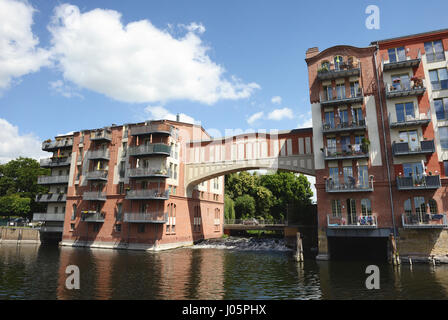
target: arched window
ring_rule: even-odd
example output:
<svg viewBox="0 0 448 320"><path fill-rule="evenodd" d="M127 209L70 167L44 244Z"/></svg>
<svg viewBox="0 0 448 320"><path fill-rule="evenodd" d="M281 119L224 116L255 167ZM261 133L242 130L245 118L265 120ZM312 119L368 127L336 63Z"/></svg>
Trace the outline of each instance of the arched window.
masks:
<svg viewBox="0 0 448 320"><path fill-rule="evenodd" d="M340 67L343 63L343 57L338 55L334 57L334 62L335 70L340 70Z"/></svg>
<svg viewBox="0 0 448 320"><path fill-rule="evenodd" d="M321 66L321 70L324 71L329 71L330 69L330 62L326 60L322 62Z"/></svg>
<svg viewBox="0 0 448 320"><path fill-rule="evenodd" d="M77 205L75 204L74 203L72 207L73 209L71 219L71 220L75 220L76 219Z"/></svg>

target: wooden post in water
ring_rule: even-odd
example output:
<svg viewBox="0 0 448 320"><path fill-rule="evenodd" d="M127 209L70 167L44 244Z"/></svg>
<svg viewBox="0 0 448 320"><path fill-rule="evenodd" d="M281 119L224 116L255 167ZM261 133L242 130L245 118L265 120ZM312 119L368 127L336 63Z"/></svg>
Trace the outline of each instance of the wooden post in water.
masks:
<svg viewBox="0 0 448 320"><path fill-rule="evenodd" d="M393 234L390 234L389 240L390 238L391 252L392 250L391 254L392 264L395 265L400 265L400 260L396 245L396 242Z"/></svg>
<svg viewBox="0 0 448 320"><path fill-rule="evenodd" d="M296 256L295 254L296 261L301 262L305 261L304 260L303 253L303 248L301 236L300 232L297 232L296 239Z"/></svg>

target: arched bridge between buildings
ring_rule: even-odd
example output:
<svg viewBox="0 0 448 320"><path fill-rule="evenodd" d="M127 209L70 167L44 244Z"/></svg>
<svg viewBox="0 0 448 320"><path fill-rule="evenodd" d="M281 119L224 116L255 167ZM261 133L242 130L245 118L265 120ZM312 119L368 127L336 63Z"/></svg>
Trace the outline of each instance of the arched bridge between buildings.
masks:
<svg viewBox="0 0 448 320"><path fill-rule="evenodd" d="M194 187L202 182L231 173L243 171L261 169L289 171L314 176L314 152L312 142L312 128L266 133L253 133L213 139L187 142L186 147L187 160L185 167L185 185L188 195L191 196Z"/></svg>

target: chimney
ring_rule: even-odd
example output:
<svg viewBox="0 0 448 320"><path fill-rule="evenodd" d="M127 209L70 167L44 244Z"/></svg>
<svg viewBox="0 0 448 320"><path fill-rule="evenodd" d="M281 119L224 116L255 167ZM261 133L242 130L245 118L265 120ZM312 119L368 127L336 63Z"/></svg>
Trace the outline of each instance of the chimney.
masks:
<svg viewBox="0 0 448 320"><path fill-rule="evenodd" d="M319 54L319 50L318 47L311 47L313 48L309 48L306 52L306 59L312 58L313 57Z"/></svg>
<svg viewBox="0 0 448 320"><path fill-rule="evenodd" d="M180 116L179 112L176 116L176 121L179 122L180 122Z"/></svg>

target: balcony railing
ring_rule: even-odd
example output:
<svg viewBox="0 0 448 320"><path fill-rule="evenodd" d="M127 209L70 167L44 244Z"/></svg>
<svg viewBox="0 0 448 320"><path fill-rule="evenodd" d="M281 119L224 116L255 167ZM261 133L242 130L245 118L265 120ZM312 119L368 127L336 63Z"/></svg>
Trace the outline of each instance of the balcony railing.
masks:
<svg viewBox="0 0 448 320"><path fill-rule="evenodd" d="M418 53L417 58L413 59L409 56L406 56L404 60L397 59L399 60L392 62L390 60L386 61L383 59L382 61L383 71L387 71L405 68L413 68L418 67L421 61L421 53L419 49Z"/></svg>
<svg viewBox="0 0 448 320"><path fill-rule="evenodd" d="M110 151L107 149L99 149L101 150L97 150L89 151L87 154L89 160L94 160L98 159L103 160L110 160Z"/></svg>
<svg viewBox="0 0 448 320"><path fill-rule="evenodd" d="M50 221L64 221L65 219L65 213L34 213L33 216L33 221L43 221L41 222Z"/></svg>
<svg viewBox="0 0 448 320"><path fill-rule="evenodd" d="M41 231L39 232L55 232L62 233L63 231L63 227L51 226L41 226L39 230Z"/></svg>
<svg viewBox="0 0 448 320"><path fill-rule="evenodd" d="M169 198L169 190L143 189L139 189L141 190L129 190L127 193L125 198L131 200L168 200Z"/></svg>
<svg viewBox="0 0 448 320"><path fill-rule="evenodd" d="M360 62L358 61L352 63L343 63L338 66L333 64L330 68L322 68L318 70L317 76L319 80L329 80L354 76L359 76L361 72Z"/></svg>
<svg viewBox="0 0 448 320"><path fill-rule="evenodd" d="M108 171L104 170L94 170L96 171L92 171L88 172L86 176L87 180L98 180L107 181L108 179Z"/></svg>
<svg viewBox="0 0 448 320"><path fill-rule="evenodd" d="M47 194L37 194L35 200L35 202L45 203L58 202L66 202L66 194L64 193L49 193Z"/></svg>
<svg viewBox="0 0 448 320"><path fill-rule="evenodd" d="M124 217L123 221L129 223L157 223L164 224L168 222L168 213L163 213L154 212L150 213L124 213Z"/></svg>
<svg viewBox="0 0 448 320"><path fill-rule="evenodd" d="M377 217L373 215L361 216L357 216L353 215L353 216L347 218L343 217L336 217L331 214L327 215L327 227L334 229L377 229Z"/></svg>
<svg viewBox="0 0 448 320"><path fill-rule="evenodd" d="M93 191L91 192L84 192L83 196L83 200L100 201L106 201L106 193L104 192Z"/></svg>
<svg viewBox="0 0 448 320"><path fill-rule="evenodd" d="M426 90L425 83L425 79L418 79L410 81L396 82L392 85L385 83L386 92L386 96L388 99L400 97L412 96L416 96L423 95Z"/></svg>
<svg viewBox="0 0 448 320"><path fill-rule="evenodd" d="M326 147L323 151L325 160L329 160L350 159L355 159L368 158L369 154L367 149L368 148L360 144L356 144L344 147L338 147L332 148Z"/></svg>
<svg viewBox="0 0 448 320"><path fill-rule="evenodd" d="M69 137L71 138L65 138L57 140L51 141L46 141L42 143L42 150L47 151L54 151L61 148L68 148L73 146L73 137Z"/></svg>
<svg viewBox="0 0 448 320"><path fill-rule="evenodd" d="M61 166L67 166L71 165L71 157L56 157L52 158L40 159L40 166L44 168L58 167Z"/></svg>
<svg viewBox="0 0 448 320"><path fill-rule="evenodd" d="M69 180L69 176L67 175L62 175L58 176L42 176L38 177L38 184L67 184Z"/></svg>
<svg viewBox="0 0 448 320"><path fill-rule="evenodd" d="M358 120L360 121L345 122L341 122L337 124L331 123L324 123L323 126L323 133L332 133L343 132L347 132L366 129L366 124L365 120Z"/></svg>
<svg viewBox="0 0 448 320"><path fill-rule="evenodd" d="M140 145L142 146L129 147L129 154L132 156L139 156L158 155L163 155L170 156L171 150L171 146L161 143L157 143L159 144Z"/></svg>
<svg viewBox="0 0 448 320"><path fill-rule="evenodd" d="M435 148L434 141L432 140L423 140L425 141L420 141L420 145L414 146L411 147L408 142L393 143L392 146L392 151L394 156L402 156L420 154L430 154L435 152Z"/></svg>
<svg viewBox="0 0 448 320"><path fill-rule="evenodd" d="M390 113L389 114L389 119L390 127L393 128L400 128L409 126L422 125L426 125L430 123L431 121L430 114L429 110L426 114L422 113L419 113L414 116L410 115L405 116L404 118L399 120L396 117L394 122L392 119L392 117Z"/></svg>
<svg viewBox="0 0 448 320"><path fill-rule="evenodd" d="M132 178L156 177L166 178L170 178L170 174L169 170L163 169L165 170L150 168L131 168L129 171L129 177Z"/></svg>
<svg viewBox="0 0 448 320"><path fill-rule="evenodd" d="M397 177L397 186L398 190L411 190L432 189L437 189L441 187L441 181L439 175L426 176L420 175L422 176L410 177Z"/></svg>
<svg viewBox="0 0 448 320"><path fill-rule="evenodd" d="M171 135L173 132L173 127L169 125L165 124L151 124L149 125L137 126L131 127L130 131L132 136L146 135L153 134L164 134Z"/></svg>
<svg viewBox="0 0 448 320"><path fill-rule="evenodd" d="M336 105L347 104L362 103L364 98L363 91L360 87L357 91L353 90L351 90L351 94L348 96L345 95L345 91L343 95L330 96L324 93L320 93L320 104L323 106L331 106Z"/></svg>
<svg viewBox="0 0 448 320"><path fill-rule="evenodd" d="M111 138L111 133L104 130L101 131L91 132L90 140L94 140L92 141L98 140L102 140L111 141L112 137Z"/></svg>
<svg viewBox="0 0 448 320"><path fill-rule="evenodd" d="M101 212L91 211L83 211L81 216L81 220L87 222L100 222L100 223L104 222L105 218L105 213Z"/></svg>
<svg viewBox="0 0 448 320"><path fill-rule="evenodd" d="M445 52L443 51L439 52L429 53L426 53L426 59L428 63L436 62L441 61L445 61Z"/></svg>
<svg viewBox="0 0 448 320"><path fill-rule="evenodd" d="M448 227L448 223L446 214L438 214L416 213L409 213L405 214L402 214L402 224L403 228L429 229L430 228L443 228Z"/></svg>
<svg viewBox="0 0 448 320"><path fill-rule="evenodd" d="M326 180L326 192L332 193L355 192L373 192L374 190L373 183L373 179L369 179L371 180L364 183L361 183L353 177L348 177L347 182L339 183L339 181L334 181L330 179Z"/></svg>

